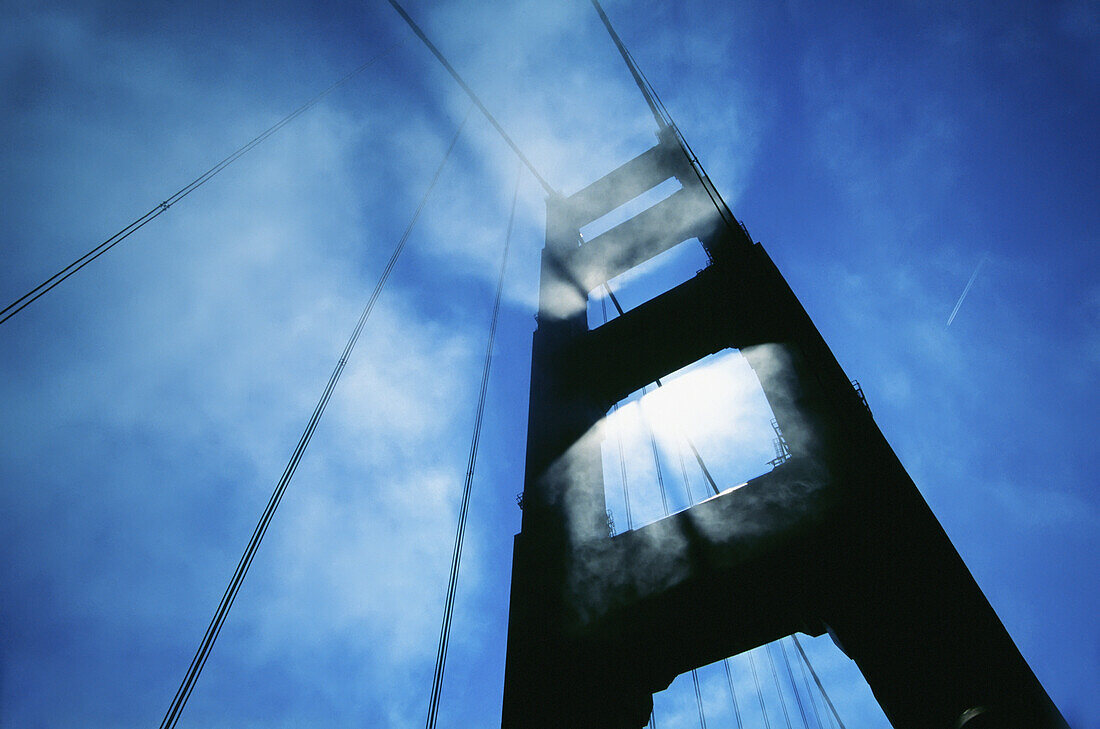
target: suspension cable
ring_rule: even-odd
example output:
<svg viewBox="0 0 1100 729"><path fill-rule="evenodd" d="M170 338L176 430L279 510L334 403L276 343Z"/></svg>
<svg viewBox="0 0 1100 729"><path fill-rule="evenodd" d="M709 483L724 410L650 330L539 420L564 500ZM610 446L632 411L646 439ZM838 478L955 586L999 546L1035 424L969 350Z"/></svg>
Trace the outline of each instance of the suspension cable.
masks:
<svg viewBox="0 0 1100 729"><path fill-rule="evenodd" d="M256 527L185 675L161 724L161 729L170 729L175 726L205 664L276 510L294 474L320 420L351 353L412 231L456 144L469 115L467 111L428 187L385 267L345 346L308 423Z"/></svg>
<svg viewBox="0 0 1100 729"><path fill-rule="evenodd" d="M730 658L725 658L723 662L732 705L734 709L737 727L737 729L743 729L743 725L740 711L738 703L730 666Z"/></svg>
<svg viewBox="0 0 1100 729"><path fill-rule="evenodd" d="M811 706L814 714L817 726L821 729L824 729L824 727L818 707L816 698L810 684L809 677L804 662L800 661L795 661L799 666L806 692L810 699Z"/></svg>
<svg viewBox="0 0 1100 729"><path fill-rule="evenodd" d="M695 501L690 486L690 481L687 470L685 461L683 455L682 447L677 449L677 454L688 505L694 505Z"/></svg>
<svg viewBox="0 0 1100 729"><path fill-rule="evenodd" d="M626 50L628 61L638 72L667 120L667 126L671 128L682 152L698 178L723 221L729 227L742 233L747 237L747 231L732 213L726 204L685 137L665 106L658 93L640 68L630 52Z"/></svg>
<svg viewBox="0 0 1100 729"><path fill-rule="evenodd" d="M626 513L628 530L633 530L633 524L632 513L629 496L628 479L626 471L624 447L621 429L616 428L616 436L621 478L625 509ZM612 407L613 414L619 411L617 404Z"/></svg>
<svg viewBox="0 0 1100 729"><path fill-rule="evenodd" d="M638 405L643 424L648 433L663 505L664 514L667 518L670 514L666 489L657 445L653 429L642 409L642 404L640 399ZM697 670L693 668L690 672L694 685L698 711L700 719L701 729L706 729L705 717L699 685ZM646 388L642 388L642 398L646 393ZM689 506L691 502L689 490Z"/></svg>
<svg viewBox="0 0 1100 729"><path fill-rule="evenodd" d="M663 130L668 127L668 123L662 115L653 97L650 93L638 67L634 63L628 52L603 9L598 0L591 0L594 6L607 30L629 69L633 77L660 129Z"/></svg>
<svg viewBox="0 0 1100 729"><path fill-rule="evenodd" d="M628 479L626 469L624 446L621 427L617 426L615 429L623 495L626 514L628 531L633 529L632 513L629 496ZM601 306L605 323L608 319L606 304L606 299L601 298ZM618 402L612 406L612 414L619 412Z"/></svg>
<svg viewBox="0 0 1100 729"><path fill-rule="evenodd" d="M644 426L648 434L655 466L657 479L660 490L665 518L670 515L670 511L666 488L661 466L659 454L654 432L644 412L640 398L638 404L639 412ZM643 386L641 398L647 394L647 388Z"/></svg>
<svg viewBox="0 0 1100 729"><path fill-rule="evenodd" d="M796 635L792 635L794 643L806 666L809 670L818 688L831 711L833 716L841 729L845 729L845 726L838 713L835 707L801 645Z"/></svg>
<svg viewBox="0 0 1100 729"><path fill-rule="evenodd" d="M783 693L780 684L773 654L766 644L764 651L768 659L771 671L785 720L787 729L792 729L792 726Z"/></svg>
<svg viewBox="0 0 1100 729"><path fill-rule="evenodd" d="M643 425L647 432L655 465L656 475L661 495L664 516L669 516L671 512L669 506L668 497L661 466L659 454L654 432L648 421L642 408L641 400L647 393L647 387L642 388L638 404L639 412ZM604 288L610 296L620 315L624 312L607 283L605 283ZM606 307L604 304L603 308L604 323L608 321ZM625 488L625 469L624 472L624 490ZM657 386L661 386L658 379Z"/></svg>
<svg viewBox="0 0 1100 729"><path fill-rule="evenodd" d="M691 672L697 704L701 729L707 729L705 716L697 671L693 669Z"/></svg>
<svg viewBox="0 0 1100 729"><path fill-rule="evenodd" d="M679 147L719 215L728 228L738 236L743 236L746 241L751 243L751 238L745 228L731 212L677 125L661 100L659 95L615 31L598 0L591 0L641 91L661 130L671 129Z"/></svg>
<svg viewBox="0 0 1100 729"><path fill-rule="evenodd" d="M456 532L447 592L425 729L434 729L437 720L457 586L474 473L483 420L488 385L501 304L505 272L514 222L520 177L517 171L517 174L497 284L488 339L485 351L479 395L464 484L458 525Z"/></svg>
<svg viewBox="0 0 1100 729"><path fill-rule="evenodd" d="M643 409L641 399L639 399L638 405L642 423L648 434L655 466L656 474L661 494L664 516L668 517L670 513L667 495L658 448L653 428L646 417ZM697 670L693 668L690 673L693 681L701 727L701 729L706 729L706 720L699 685ZM622 309L609 286L605 283L605 289L612 299L621 316ZM605 303L602 307L605 324L608 320ZM624 495L626 492L626 477L624 464L623 472ZM687 489L688 499L688 505L692 503L690 489ZM642 392L642 399L646 395L647 388L643 387ZM651 723L653 720L653 716L651 711ZM687 483L685 479L685 488L687 488ZM686 469L684 473L686 480ZM628 524L630 519L628 514Z"/></svg>
<svg viewBox="0 0 1100 729"><path fill-rule="evenodd" d="M752 650L747 652L749 660L751 672L753 677L760 706L766 729L771 729L771 724L768 715L763 694L762 688L757 670L755 661Z"/></svg>
<svg viewBox="0 0 1100 729"><path fill-rule="evenodd" d="M741 728L742 724L728 657L723 661L731 702L739 729ZM689 478L683 454L682 447L677 452L683 482L689 505L694 505L695 501L691 491ZM705 717L699 692L698 680L694 669L692 674L695 685L700 716L701 726L706 729Z"/></svg>
<svg viewBox="0 0 1100 729"><path fill-rule="evenodd" d="M797 683L796 682L784 644L781 639L778 643L783 660L802 720L804 727L809 727L807 716Z"/></svg>
<svg viewBox="0 0 1100 729"><path fill-rule="evenodd" d="M478 108L518 158L527 168L537 180L549 196L559 195L537 170L478 97L422 30L396 0L389 0L389 2L410 27L414 33L425 45Z"/></svg>
<svg viewBox="0 0 1100 729"><path fill-rule="evenodd" d="M392 46L345 75L305 103L259 134L177 191L123 228L27 292L0 311L0 325L5 322L65 280L166 211L173 205L189 195L242 156L260 144L296 118L310 109L338 88L391 52Z"/></svg>

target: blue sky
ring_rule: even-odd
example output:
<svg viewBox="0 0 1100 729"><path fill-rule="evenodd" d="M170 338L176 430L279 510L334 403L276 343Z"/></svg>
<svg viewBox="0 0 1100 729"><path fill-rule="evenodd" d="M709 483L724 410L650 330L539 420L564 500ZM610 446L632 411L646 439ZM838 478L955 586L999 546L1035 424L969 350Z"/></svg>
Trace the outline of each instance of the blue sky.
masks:
<svg viewBox="0 0 1100 729"><path fill-rule="evenodd" d="M6 3L0 25L1 299L10 300L125 224L350 69L396 43L385 59L0 330L0 616L0 727L144 727L158 723L367 295L468 103L383 0L361 3ZM606 2L607 11L735 212L766 246L850 376L859 380L880 425L1033 669L1074 727L1100 727L1099 500L1096 411L1100 357L1099 4L1085 0L981 3ZM495 276L517 164L483 119L472 117L277 516L182 720L188 727L422 725ZM653 122L588 2L409 2L407 6L555 187L570 193L653 144ZM439 725L457 727L499 724L511 539L518 527L531 335L543 221L542 191L524 176ZM755 397L733 355L710 368L709 386L748 415L723 432L738 449L700 443L730 479L743 478L736 457L766 459L767 435L752 430ZM849 726L887 726L852 665L825 638L807 646ZM694 726L694 696L682 676L657 702L660 726ZM719 669L700 671L711 726L730 725ZM652 498L652 472L640 456L630 461L640 503ZM985 260L952 324L945 324L976 267ZM624 438L644 455L638 428L624 424ZM694 270L697 252L685 252L672 268ZM684 386L684 398L707 410L698 388Z"/></svg>

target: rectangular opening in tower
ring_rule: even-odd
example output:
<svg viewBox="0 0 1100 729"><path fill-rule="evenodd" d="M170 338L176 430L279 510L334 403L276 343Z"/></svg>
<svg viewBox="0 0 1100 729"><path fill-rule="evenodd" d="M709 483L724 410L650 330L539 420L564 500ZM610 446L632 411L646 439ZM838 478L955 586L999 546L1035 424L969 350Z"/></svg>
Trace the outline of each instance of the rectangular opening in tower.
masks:
<svg viewBox="0 0 1100 729"><path fill-rule="evenodd" d="M728 349L698 361L661 379L662 386L650 385L634 393L613 406L604 422L602 453L606 503L618 533L651 523L709 498L741 485L776 466L776 431L773 425L774 416L756 375L740 351Z"/></svg>
<svg viewBox="0 0 1100 729"><path fill-rule="evenodd" d="M680 183L674 178L668 179L580 228L580 232L584 240L590 240L669 197L681 189Z"/></svg>
<svg viewBox="0 0 1100 729"><path fill-rule="evenodd" d="M625 312L672 289L688 280L708 265L707 256L698 239L689 239L606 282L608 287L601 286L589 292L587 306L587 318L589 329L595 329L618 315L617 310L610 298L608 288L613 294Z"/></svg>
<svg viewBox="0 0 1100 729"><path fill-rule="evenodd" d="M703 715L708 726L733 727L783 726L785 716L796 726L836 728L838 719L861 717L864 726L889 726L889 722L855 663L842 653L827 634L816 638L798 633L797 642L790 636L697 669L694 676L689 672L680 675L664 690L654 694L654 719L657 726L697 727Z"/></svg>

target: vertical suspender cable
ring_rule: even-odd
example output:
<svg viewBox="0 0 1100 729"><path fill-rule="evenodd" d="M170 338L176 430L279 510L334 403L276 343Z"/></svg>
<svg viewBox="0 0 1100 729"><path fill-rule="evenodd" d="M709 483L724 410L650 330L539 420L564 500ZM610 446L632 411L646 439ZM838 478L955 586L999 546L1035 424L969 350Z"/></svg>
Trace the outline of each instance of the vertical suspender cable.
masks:
<svg viewBox="0 0 1100 729"><path fill-rule="evenodd" d="M690 481L683 455L682 448L677 450L677 454L686 495L688 505L692 505L695 503L690 486Z"/></svg>
<svg viewBox="0 0 1100 729"><path fill-rule="evenodd" d="M738 729L741 729L742 724L728 657L723 662L732 705L736 718ZM681 447L677 453L688 504L693 505L694 501L690 486L690 482ZM692 674L695 686L699 707L700 719L703 729L706 729L705 719L696 673L693 669Z"/></svg>
<svg viewBox="0 0 1100 729"><path fill-rule="evenodd" d="M756 690L766 729L771 729L771 726L766 707L762 689L756 666L755 660L752 649L747 652L749 660L751 672L754 680Z"/></svg>
<svg viewBox="0 0 1100 729"><path fill-rule="evenodd" d="M801 645L796 635L792 636L795 645L801 657L809 671L828 706L840 729L845 729L845 726L818 676Z"/></svg>
<svg viewBox="0 0 1100 729"><path fill-rule="evenodd" d="M737 729L743 729L743 724L737 700L730 664L730 659L726 658L723 662L732 704L735 714Z"/></svg>
<svg viewBox="0 0 1100 729"><path fill-rule="evenodd" d="M763 648L768 659L773 679L779 698L780 703L786 723L787 729L792 729L792 726L783 693L781 688L773 655L766 644Z"/></svg>
<svg viewBox="0 0 1100 729"><path fill-rule="evenodd" d="M627 527L629 531L633 529L632 515L629 496L628 481L626 469L624 447L621 427L616 425L616 439L623 495L627 521ZM606 306L606 299L601 298L601 306L604 322L608 322L608 316ZM612 408L612 413L617 413L619 409L617 402Z"/></svg>
<svg viewBox="0 0 1100 729"><path fill-rule="evenodd" d="M640 398L638 403L639 411L644 426L648 434L655 466L657 478L661 494L664 516L669 516L670 512L667 495L656 439L652 428L645 416ZM699 685L697 670L692 668L691 673L694 686L701 727L701 729L706 729L706 720ZM611 298L620 315L624 312L606 282L603 286ZM687 489L688 505L692 503L690 489ZM607 320L606 305L603 309L605 324ZM685 487L687 490L686 470L684 470ZM642 399L645 396L647 389L642 388ZM625 492L625 467L624 469L624 494ZM651 724L653 720L653 715L651 711ZM658 379L657 386L661 384Z"/></svg>
<svg viewBox="0 0 1100 729"><path fill-rule="evenodd" d="M455 146L468 117L467 111L467 117L463 119L414 214L389 259L335 367L308 423L258 523L179 688L161 724L161 729L169 729L175 726L205 664L261 542L320 420L351 353L399 257L424 206Z"/></svg>
<svg viewBox="0 0 1100 729"><path fill-rule="evenodd" d="M517 174L496 290L485 354L472 438L468 458L458 524L456 532L444 611L426 722L426 729L433 729L437 721L456 592L474 473L483 419L493 351L499 316L505 272L513 226L520 178Z"/></svg>
<svg viewBox="0 0 1100 729"><path fill-rule="evenodd" d="M782 640L778 641L783 660L790 682L802 720L804 728L809 726L807 716L800 693L798 686L795 680L794 676L786 650Z"/></svg>
<svg viewBox="0 0 1100 729"><path fill-rule="evenodd" d="M715 495L720 494L715 481L691 438L685 434L685 439L691 450L703 474ZM619 317L623 315L624 311L616 296L606 281L603 286L618 313ZM662 382L659 378L654 381L657 387L664 387ZM607 321L606 310L604 312L604 320Z"/></svg>
<svg viewBox="0 0 1100 729"><path fill-rule="evenodd" d="M697 671L693 669L691 672L697 704L701 729L707 729L705 716Z"/></svg>
<svg viewBox="0 0 1100 729"><path fill-rule="evenodd" d="M625 508L626 514L628 531L633 529L632 513L629 496L628 480L626 469L624 447L621 429L617 427L616 432L617 446ZM617 403L613 408L613 412L619 412Z"/></svg>
<svg viewBox="0 0 1100 729"><path fill-rule="evenodd" d="M810 684L809 677L804 662L800 661L795 661L798 663L807 695L810 697L810 702L817 725L821 729L825 729L818 707L816 698Z"/></svg>
<svg viewBox="0 0 1100 729"><path fill-rule="evenodd" d="M664 514L666 517L670 515L670 511L666 488L654 432L645 415L642 404L642 399L647 393L647 388L643 388L641 397L637 404L641 418L648 435L655 466L657 479L661 495Z"/></svg>
<svg viewBox="0 0 1100 729"><path fill-rule="evenodd" d="M662 499L663 512L666 517L671 514L657 446L653 430L645 416L642 406L641 400L647 393L647 387L643 387L639 400L637 404L642 422L648 434L655 466L657 479ZM624 313L621 306L606 282L603 286L612 300L620 316ZM605 324L608 320L606 308L604 305L603 313ZM656 385L661 386L659 379Z"/></svg>
<svg viewBox="0 0 1100 729"><path fill-rule="evenodd" d="M670 511L658 448L653 429L642 409L642 403L640 398L638 405L642 420L648 434L661 494L664 513L666 517L670 515ZM706 720L699 685L697 670L693 668L690 672L693 681L701 729L706 729ZM642 389L642 398L646 393L646 388ZM690 506L690 491L688 493Z"/></svg>

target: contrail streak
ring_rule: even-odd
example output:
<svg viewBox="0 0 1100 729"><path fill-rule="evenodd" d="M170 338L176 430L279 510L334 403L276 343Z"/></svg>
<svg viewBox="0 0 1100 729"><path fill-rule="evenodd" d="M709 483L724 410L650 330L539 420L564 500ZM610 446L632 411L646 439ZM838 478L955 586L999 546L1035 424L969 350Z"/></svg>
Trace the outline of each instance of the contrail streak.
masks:
<svg viewBox="0 0 1100 729"><path fill-rule="evenodd" d="M986 262L987 255L983 255L982 259L978 263L963 291L952 311L947 321L946 326L950 326L957 314L964 300L971 288L982 266Z"/></svg>

